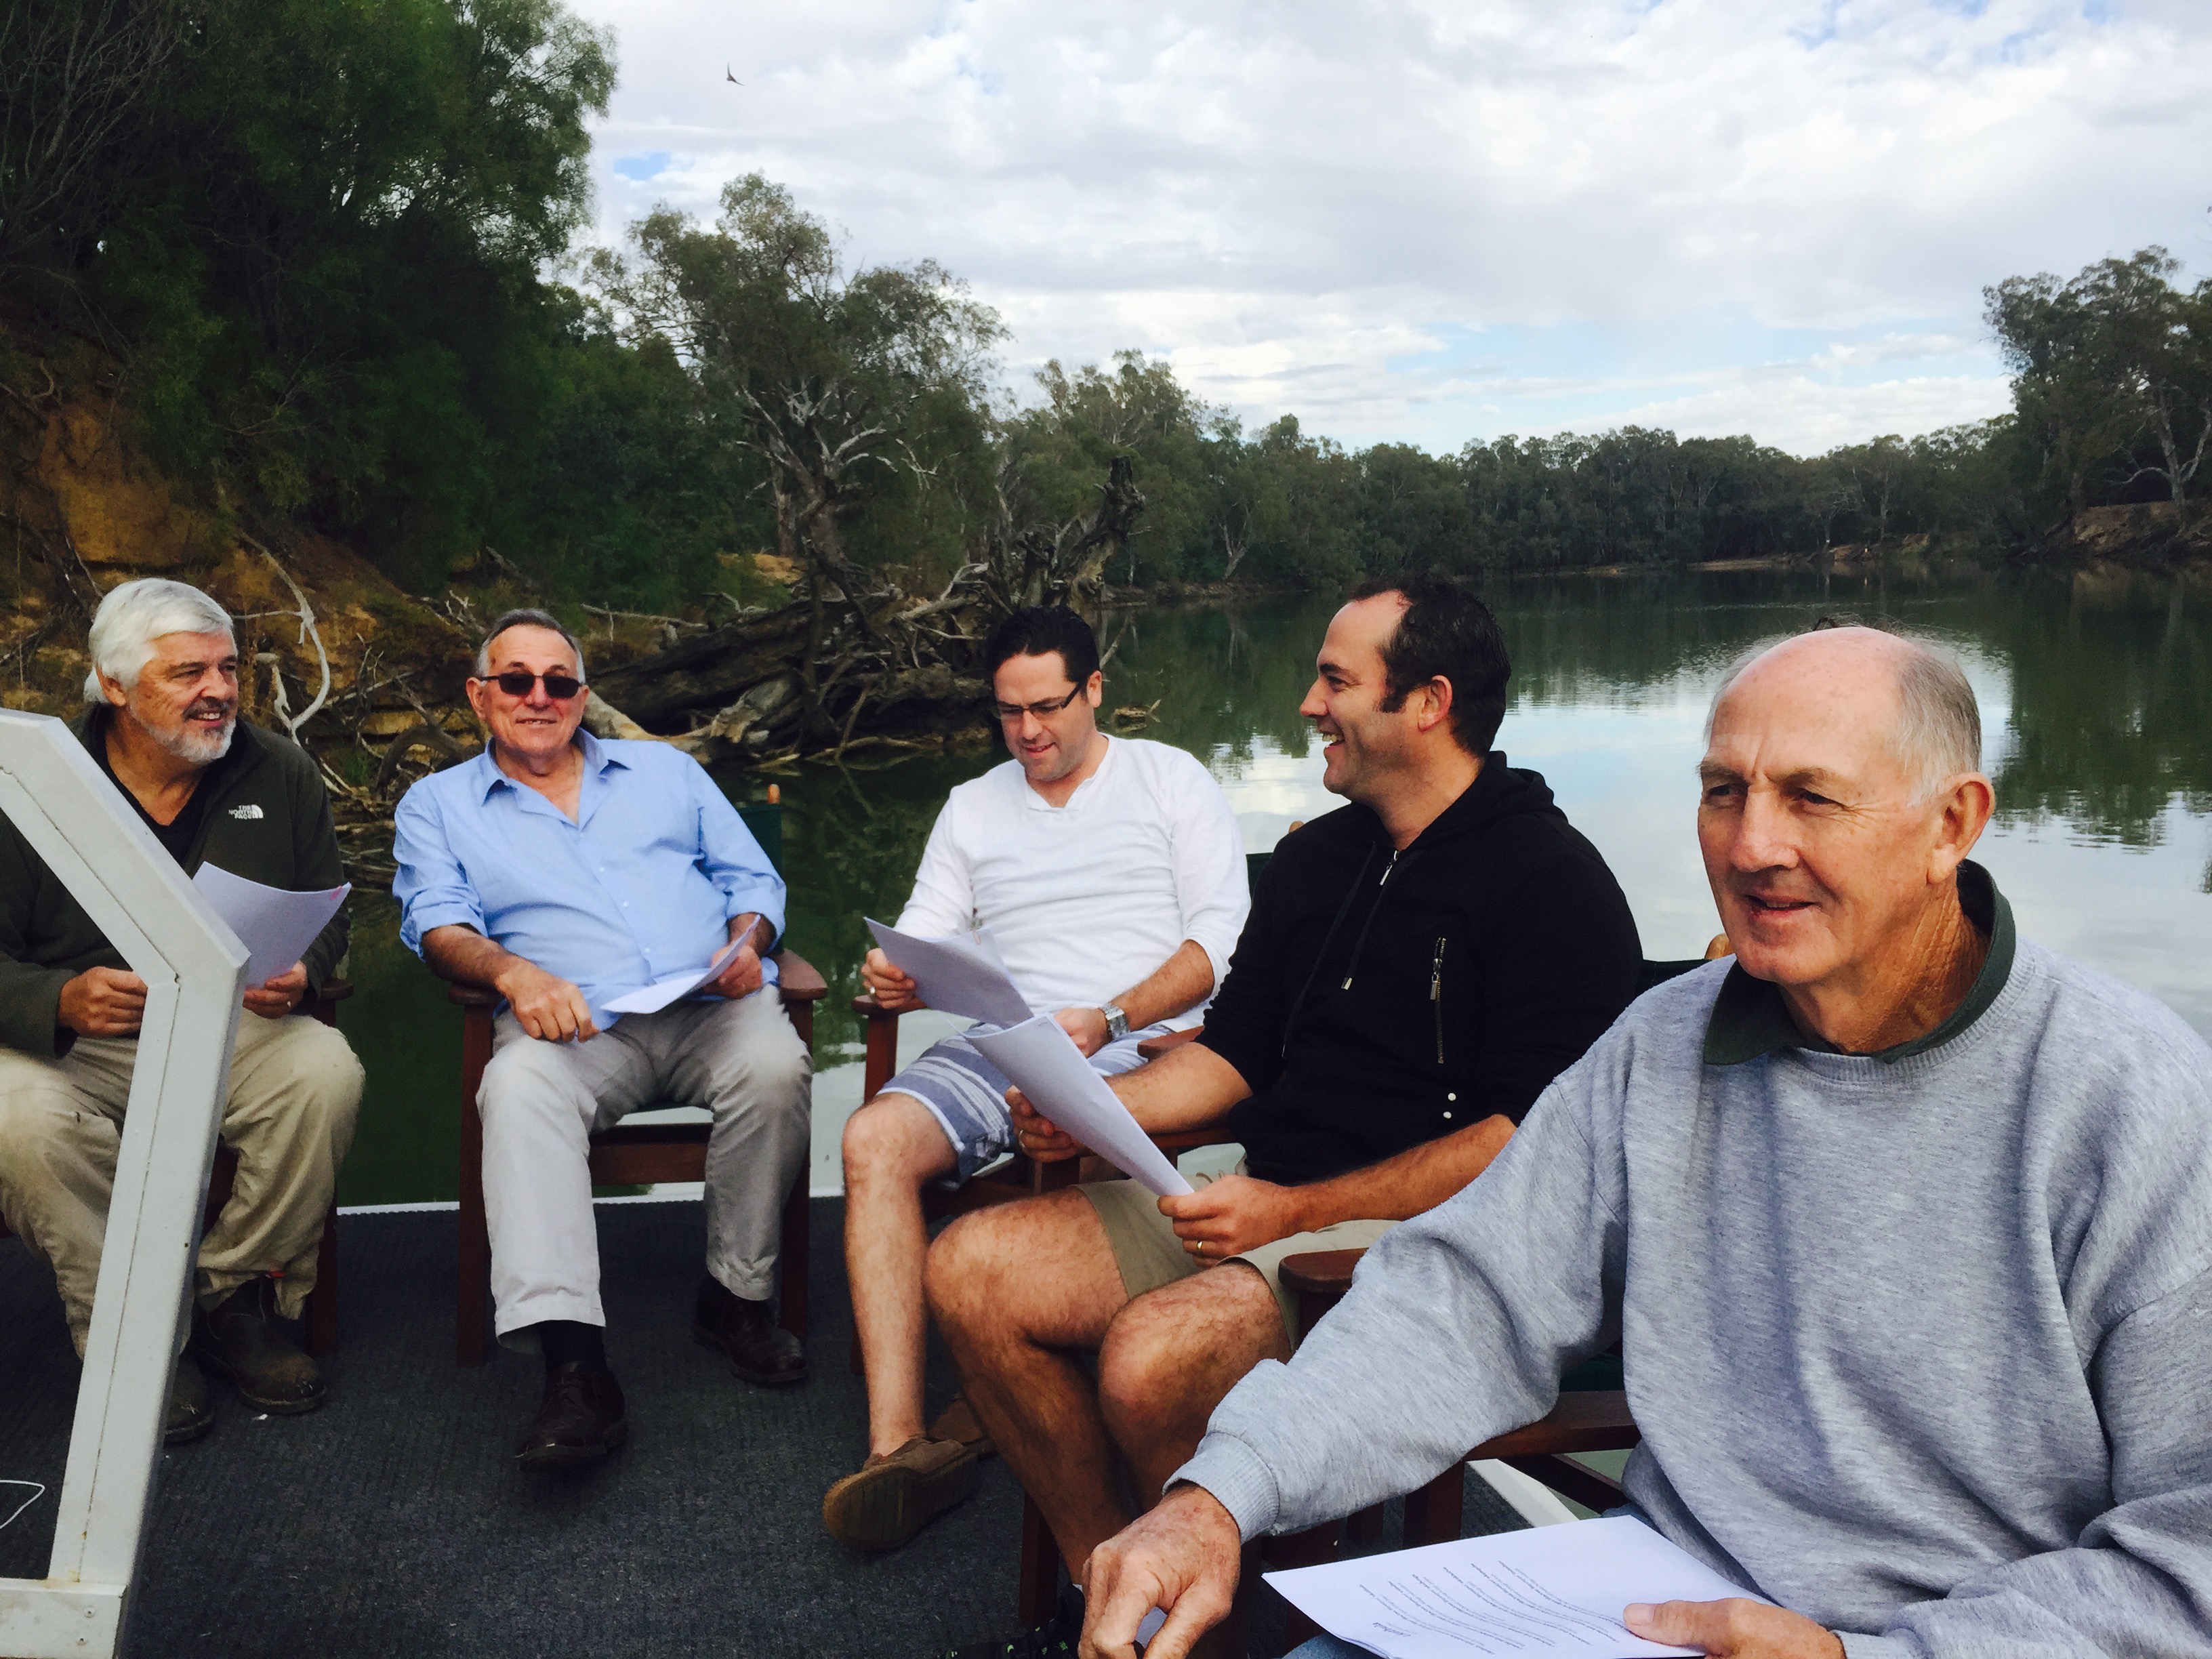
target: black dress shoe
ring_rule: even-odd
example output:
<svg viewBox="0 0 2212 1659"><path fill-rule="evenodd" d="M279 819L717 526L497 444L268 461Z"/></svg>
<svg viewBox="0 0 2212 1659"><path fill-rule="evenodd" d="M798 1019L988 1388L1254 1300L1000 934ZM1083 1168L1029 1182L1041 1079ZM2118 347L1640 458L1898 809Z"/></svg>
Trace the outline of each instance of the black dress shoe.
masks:
<svg viewBox="0 0 2212 1659"><path fill-rule="evenodd" d="M528 1469L562 1468L599 1459L624 1443L628 1433L623 1394L611 1370L582 1362L568 1362L550 1368L543 1401L514 1454L517 1463Z"/></svg>
<svg viewBox="0 0 2212 1659"><path fill-rule="evenodd" d="M1060 1589L1055 1611L1045 1624L1009 1639L964 1644L944 1652L943 1659L1073 1659L1078 1651L1085 1615L1085 1603L1082 1593L1064 1583Z"/></svg>
<svg viewBox="0 0 2212 1659"><path fill-rule="evenodd" d="M274 1280L258 1275L236 1288L223 1302L197 1313L191 1352L204 1368L230 1380L243 1401L258 1411L283 1415L304 1414L316 1410L324 1401L325 1385L317 1363L297 1345L276 1313Z"/></svg>
<svg viewBox="0 0 2212 1659"><path fill-rule="evenodd" d="M733 1371L742 1381L775 1387L805 1379L808 1369L802 1345L776 1322L772 1301L752 1302L737 1297L709 1275L702 1280L696 1302L693 1333L696 1342L724 1352Z"/></svg>

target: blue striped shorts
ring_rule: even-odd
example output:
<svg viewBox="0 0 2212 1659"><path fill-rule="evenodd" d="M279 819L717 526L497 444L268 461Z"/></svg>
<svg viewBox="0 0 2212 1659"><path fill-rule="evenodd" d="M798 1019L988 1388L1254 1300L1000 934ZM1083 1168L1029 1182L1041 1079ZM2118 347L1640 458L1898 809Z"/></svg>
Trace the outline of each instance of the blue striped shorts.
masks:
<svg viewBox="0 0 2212 1659"><path fill-rule="evenodd" d="M919 1100L933 1115L956 1152L959 1167L947 1184L958 1185L1014 1149L1011 1111L1004 1097L1011 1082L961 1035L938 1042L884 1085L884 1092L901 1092ZM1161 1023L1108 1044L1091 1057L1090 1064L1103 1075L1113 1076L1142 1065L1138 1043L1171 1028Z"/></svg>

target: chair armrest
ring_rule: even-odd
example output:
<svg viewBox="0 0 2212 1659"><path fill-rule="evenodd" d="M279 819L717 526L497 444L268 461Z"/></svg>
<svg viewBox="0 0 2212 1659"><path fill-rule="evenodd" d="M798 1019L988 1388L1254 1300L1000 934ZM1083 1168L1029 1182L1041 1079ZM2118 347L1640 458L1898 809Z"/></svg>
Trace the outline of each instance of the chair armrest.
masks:
<svg viewBox="0 0 2212 1659"><path fill-rule="evenodd" d="M1498 1458L1632 1449L1640 1442L1640 1432L1630 1413L1625 1393L1593 1391L1562 1394L1552 1412L1543 1419L1485 1442L1468 1455L1473 1458Z"/></svg>
<svg viewBox="0 0 2212 1659"><path fill-rule="evenodd" d="M1237 1137L1219 1125L1184 1130L1164 1132L1148 1135L1158 1148L1170 1154L1210 1146L1234 1144Z"/></svg>
<svg viewBox="0 0 2212 1659"><path fill-rule="evenodd" d="M879 1018L895 1023L900 1017L899 1012L884 1008L870 993L854 997L851 1004L852 1011L871 1021Z"/></svg>
<svg viewBox="0 0 2212 1659"><path fill-rule="evenodd" d="M1296 1293L1341 1296L1351 1288L1353 1270L1366 1251L1364 1248L1300 1253L1283 1258L1278 1272L1284 1288Z"/></svg>
<svg viewBox="0 0 2212 1659"><path fill-rule="evenodd" d="M465 1008L494 1008L500 1000L496 992L489 987L471 981L447 981L447 996L448 1002Z"/></svg>
<svg viewBox="0 0 2212 1659"><path fill-rule="evenodd" d="M355 993L355 988L349 981L339 976L333 976L323 983L317 999L319 1002L334 1004L349 999Z"/></svg>
<svg viewBox="0 0 2212 1659"><path fill-rule="evenodd" d="M794 951L785 950L772 953L778 968L779 983L785 1000L811 1002L825 999L829 989L824 978L811 963Z"/></svg>
<svg viewBox="0 0 2212 1659"><path fill-rule="evenodd" d="M1167 1033L1142 1040L1139 1045L1139 1054L1143 1060L1149 1061L1158 1059L1165 1054L1197 1038L1204 1030L1201 1025Z"/></svg>

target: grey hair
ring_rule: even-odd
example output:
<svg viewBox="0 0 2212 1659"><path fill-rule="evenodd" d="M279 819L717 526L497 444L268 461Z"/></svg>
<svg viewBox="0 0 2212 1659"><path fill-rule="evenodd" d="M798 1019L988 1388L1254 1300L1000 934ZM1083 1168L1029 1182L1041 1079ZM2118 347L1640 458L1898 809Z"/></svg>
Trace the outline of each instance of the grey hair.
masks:
<svg viewBox="0 0 2212 1659"><path fill-rule="evenodd" d="M86 702L97 705L107 702L100 678L103 673L128 690L134 686L154 653L154 642L163 635L179 633L222 634L236 641L232 619L224 609L205 592L186 584L162 578L143 578L121 583L103 598L90 624L88 644L93 666L82 687Z"/></svg>
<svg viewBox="0 0 2212 1659"><path fill-rule="evenodd" d="M475 675L480 679L490 677L490 645L502 633L516 626L533 626L559 634L574 653L577 678L588 680L582 647L577 638L550 612L538 608L517 608L501 614L491 625L480 645L476 659Z"/></svg>
<svg viewBox="0 0 2212 1659"><path fill-rule="evenodd" d="M1977 697L1962 666L1949 649L1925 638L1881 629L1905 648L1895 670L1899 708L1893 736L1893 749L1913 776L1917 799L1930 801L1953 777L1980 771L1983 735ZM1705 725L1709 743L1719 705L1743 673L1768 652L1802 635L1770 637L1754 643L1733 659L1714 690ZM1836 625L1824 620L1814 630Z"/></svg>

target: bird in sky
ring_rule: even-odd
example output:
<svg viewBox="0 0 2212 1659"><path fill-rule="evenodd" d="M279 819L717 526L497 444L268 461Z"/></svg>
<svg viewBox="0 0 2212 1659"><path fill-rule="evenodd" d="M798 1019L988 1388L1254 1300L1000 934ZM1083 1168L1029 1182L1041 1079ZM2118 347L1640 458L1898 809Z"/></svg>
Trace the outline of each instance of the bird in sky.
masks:
<svg viewBox="0 0 2212 1659"><path fill-rule="evenodd" d="M726 64L726 78L729 82L741 86L744 84L735 77L732 70L732 66Z"/></svg>

